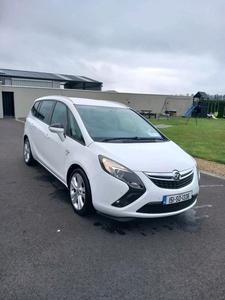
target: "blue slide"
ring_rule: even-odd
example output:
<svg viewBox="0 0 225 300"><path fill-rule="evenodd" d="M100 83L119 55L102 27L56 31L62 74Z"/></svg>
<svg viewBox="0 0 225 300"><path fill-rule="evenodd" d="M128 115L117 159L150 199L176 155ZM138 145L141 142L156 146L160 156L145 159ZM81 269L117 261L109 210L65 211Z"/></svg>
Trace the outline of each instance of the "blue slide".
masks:
<svg viewBox="0 0 225 300"><path fill-rule="evenodd" d="M196 107L195 105L193 106L183 115L182 114L182 118L183 116L184 118L189 116Z"/></svg>

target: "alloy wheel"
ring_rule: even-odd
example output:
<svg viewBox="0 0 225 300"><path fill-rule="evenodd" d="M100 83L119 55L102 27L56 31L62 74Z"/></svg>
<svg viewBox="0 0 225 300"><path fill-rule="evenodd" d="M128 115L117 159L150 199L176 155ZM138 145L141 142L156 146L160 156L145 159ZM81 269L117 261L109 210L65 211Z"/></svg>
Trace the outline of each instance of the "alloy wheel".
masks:
<svg viewBox="0 0 225 300"><path fill-rule="evenodd" d="M86 192L85 185L84 181L82 177L79 173L74 173L72 177L71 176L70 187L70 195L72 203L75 209L79 211L83 208L85 203L86 197Z"/></svg>
<svg viewBox="0 0 225 300"><path fill-rule="evenodd" d="M28 163L30 159L31 149L30 150L30 145L28 140L26 140L24 144L24 159L26 163Z"/></svg>

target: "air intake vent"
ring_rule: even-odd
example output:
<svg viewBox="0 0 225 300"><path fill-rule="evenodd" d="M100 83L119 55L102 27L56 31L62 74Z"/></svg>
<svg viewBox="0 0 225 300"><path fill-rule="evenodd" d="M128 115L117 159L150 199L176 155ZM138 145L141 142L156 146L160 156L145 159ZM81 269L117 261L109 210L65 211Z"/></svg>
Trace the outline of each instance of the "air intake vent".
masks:
<svg viewBox="0 0 225 300"><path fill-rule="evenodd" d="M149 203L145 205L138 210L137 211L138 213L155 214L167 213L171 212L175 212L186 208L190 206L194 203L197 198L197 195L193 195L195 196L192 196L192 199L185 201L168 205L164 205L161 203L158 204L154 203Z"/></svg>

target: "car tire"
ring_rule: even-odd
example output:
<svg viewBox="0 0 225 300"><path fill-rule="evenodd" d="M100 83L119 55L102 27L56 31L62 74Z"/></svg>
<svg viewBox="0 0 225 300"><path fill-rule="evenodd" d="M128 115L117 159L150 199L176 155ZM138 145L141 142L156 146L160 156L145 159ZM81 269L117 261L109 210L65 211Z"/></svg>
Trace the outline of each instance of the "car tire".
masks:
<svg viewBox="0 0 225 300"><path fill-rule="evenodd" d="M30 145L29 139L27 138L26 137L24 141L23 154L24 160L27 165L30 166L34 165L36 161L35 160L33 157Z"/></svg>
<svg viewBox="0 0 225 300"><path fill-rule="evenodd" d="M91 190L89 182L87 177L85 173L82 169L78 168L73 170L70 177L69 181L69 185L70 198L72 206L74 210L77 214L82 216L87 214L93 212L94 210L92 203Z"/></svg>

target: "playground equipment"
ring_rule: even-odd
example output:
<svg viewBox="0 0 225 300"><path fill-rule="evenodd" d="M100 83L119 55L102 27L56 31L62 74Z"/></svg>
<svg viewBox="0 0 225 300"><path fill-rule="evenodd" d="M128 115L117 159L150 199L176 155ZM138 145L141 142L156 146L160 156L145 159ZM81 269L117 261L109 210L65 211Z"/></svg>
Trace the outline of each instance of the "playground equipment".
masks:
<svg viewBox="0 0 225 300"><path fill-rule="evenodd" d="M188 110L184 115L181 116L184 118L188 117L187 118L186 126L188 124L189 120L192 115L192 114L195 110L195 115L196 125L197 123L197 117L200 117L201 111L201 107L199 101L197 105L194 105L190 108Z"/></svg>
<svg viewBox="0 0 225 300"><path fill-rule="evenodd" d="M182 99L184 102L177 98L172 96L167 97L165 100L160 113L158 115L158 119L168 119L173 116L178 115L182 115L182 117L187 119L187 124L191 116L192 117L195 118L197 123L197 118L201 117L202 118L219 118L223 117L225 120L225 101L217 99L211 99L205 92L199 92L193 97L193 101L187 102L187 99ZM189 102L189 110L187 105ZM186 109L187 111L184 113ZM184 109L185 106L185 110Z"/></svg>
<svg viewBox="0 0 225 300"><path fill-rule="evenodd" d="M187 110L187 112L182 115L183 118L187 118L187 123L186 123L187 125L191 116L195 116L196 123L197 125L197 117L200 117L202 109L200 100L206 98L207 100L207 94L203 92L198 92L193 98L193 102L191 107Z"/></svg>
<svg viewBox="0 0 225 300"><path fill-rule="evenodd" d="M165 100L160 113L158 115L158 121L161 116L168 118L167 119L167 121L169 117L172 116L176 115L177 111L176 109L172 109L171 106L174 107L174 102L175 102L179 101L175 98L171 97L167 97ZM171 104L170 102L172 102L172 106Z"/></svg>
<svg viewBox="0 0 225 300"><path fill-rule="evenodd" d="M188 108L188 111L183 115L181 116L184 118L189 116L193 111L196 107L194 104L189 110Z"/></svg>
<svg viewBox="0 0 225 300"><path fill-rule="evenodd" d="M218 113L219 112L212 113L212 112L209 114L207 114L207 118L210 118L217 119Z"/></svg>
<svg viewBox="0 0 225 300"><path fill-rule="evenodd" d="M199 116L202 118L214 118L210 116L212 114L217 118L219 118L225 116L225 97L219 98L213 97L214 99L208 95L204 92L198 92L193 98L193 105L195 104L200 106L201 108L201 112L198 114L198 112L196 111L198 115ZM195 116L195 110L194 113L193 112L192 116Z"/></svg>
<svg viewBox="0 0 225 300"><path fill-rule="evenodd" d="M208 108L207 118L210 118L217 119L219 112L220 104L217 100L217 102L213 102L209 103Z"/></svg>

